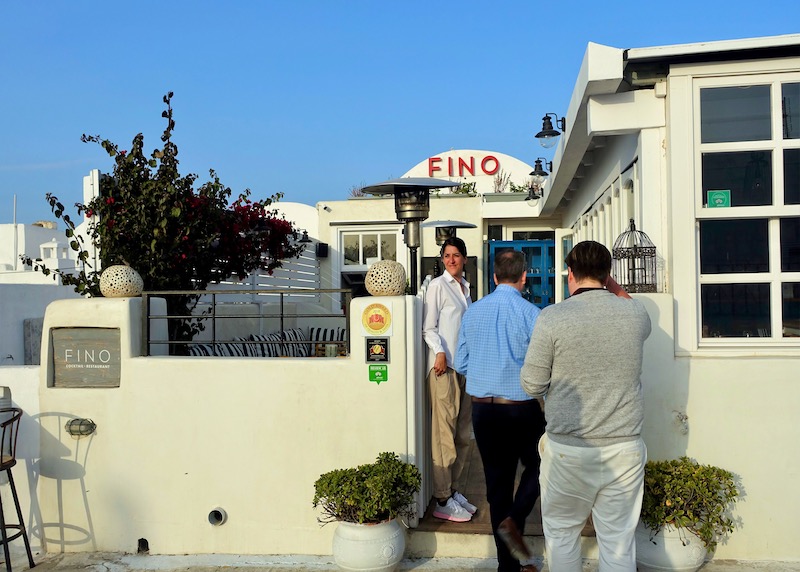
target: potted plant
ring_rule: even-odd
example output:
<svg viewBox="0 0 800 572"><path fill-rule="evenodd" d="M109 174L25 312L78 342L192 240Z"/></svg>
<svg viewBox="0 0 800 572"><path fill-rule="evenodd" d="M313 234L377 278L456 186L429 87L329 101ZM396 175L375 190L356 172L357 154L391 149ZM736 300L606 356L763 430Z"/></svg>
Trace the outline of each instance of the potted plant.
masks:
<svg viewBox="0 0 800 572"><path fill-rule="evenodd" d="M375 462L351 468L337 469L322 474L315 483L313 506L322 510L319 523L339 522L333 538L333 550L334 560L340 568L351 570L393 570L402 559L405 548L405 536L397 517L411 517L416 513L415 494L419 492L421 484L421 476L417 467L400 459L396 453L384 452L379 454Z"/></svg>
<svg viewBox="0 0 800 572"><path fill-rule="evenodd" d="M655 570L670 570L695 571L702 565L709 551L713 551L719 541L733 531L733 521L729 514L739 495L733 474L725 469L709 465L703 465L685 456L678 459L662 461L648 461L645 467L644 491L639 528L636 535L637 549L637 562L640 572Z"/></svg>

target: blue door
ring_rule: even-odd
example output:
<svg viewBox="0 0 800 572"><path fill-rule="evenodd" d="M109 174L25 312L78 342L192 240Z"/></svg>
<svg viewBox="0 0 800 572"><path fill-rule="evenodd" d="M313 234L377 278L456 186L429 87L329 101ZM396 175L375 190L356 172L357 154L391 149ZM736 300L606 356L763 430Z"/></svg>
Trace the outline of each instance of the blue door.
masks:
<svg viewBox="0 0 800 572"><path fill-rule="evenodd" d="M526 284L522 294L527 300L541 308L554 303L555 291L555 240L518 240L514 241L488 241L488 265L486 269L489 292L492 292L495 288L492 271L496 254L505 250L514 250L521 251L525 254L528 267L526 275Z"/></svg>

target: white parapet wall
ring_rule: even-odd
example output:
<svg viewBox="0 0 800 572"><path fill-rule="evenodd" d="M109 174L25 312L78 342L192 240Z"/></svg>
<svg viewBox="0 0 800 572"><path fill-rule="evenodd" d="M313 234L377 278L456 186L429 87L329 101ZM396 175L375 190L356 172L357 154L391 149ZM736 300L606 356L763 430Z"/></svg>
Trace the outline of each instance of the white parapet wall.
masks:
<svg viewBox="0 0 800 572"><path fill-rule="evenodd" d="M322 472L373 461L384 450L421 464L421 440L414 427L423 408L419 369L412 356L423 354L407 348L407 338L419 338L419 299L411 297L358 298L351 303L351 354L346 357L277 358L138 356L140 299L75 300L51 305L45 319L45 338L60 329L120 328L123 348L118 387L54 387L53 344L44 344L40 384L40 414L32 416L40 427L41 457L32 463L35 502L31 508L35 530L44 532L47 551L135 551L144 538L151 553L329 554L334 526L320 527L312 503L314 482ZM390 353L382 383L372 382L366 351L366 337L386 337ZM392 323L385 333L361 323L373 304L381 304ZM77 438L66 434L64 426L71 419L90 419L97 425L93 435ZM227 514L225 524L214 526L208 517L217 508Z"/></svg>

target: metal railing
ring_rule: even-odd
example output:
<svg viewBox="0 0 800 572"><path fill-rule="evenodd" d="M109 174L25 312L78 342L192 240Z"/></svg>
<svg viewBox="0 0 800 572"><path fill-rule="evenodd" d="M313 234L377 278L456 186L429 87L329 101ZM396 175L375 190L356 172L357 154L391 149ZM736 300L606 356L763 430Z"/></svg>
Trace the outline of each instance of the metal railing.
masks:
<svg viewBox="0 0 800 572"><path fill-rule="evenodd" d="M177 355L188 355L188 348L195 344L211 345L214 355L231 355L216 351L224 344L260 345L267 344L277 344L281 347L280 356L289 355L287 350L291 345L314 344L315 340L286 340L287 320L294 319L344 320L345 340L325 340L320 343L337 346L337 355L347 355L350 351L350 328L348 316L352 293L350 289L270 289L226 290L186 290L146 291L142 293L142 355L151 356L151 347L161 345L170 346L169 354L176 354L171 348L181 346L187 348L187 352ZM256 319L260 323L271 318L278 318L280 340L217 340L217 324L219 320L235 320ZM210 340L181 340L152 338L152 323L157 320L180 320L198 324L198 332L209 331ZM190 315L174 314L169 313L152 315L152 298L167 298L171 296L180 296L197 298ZM311 304L324 307L320 302L327 297L332 307L338 303L341 313L328 312L306 313L287 313L287 299L296 305ZM217 309L255 304L259 306L259 313L220 314ZM271 304L277 300L278 312L262 312L263 304ZM241 302L228 301L218 302L218 298L233 299L240 294L245 300ZM262 332L250 332L251 336ZM335 300L337 293L341 298Z"/></svg>

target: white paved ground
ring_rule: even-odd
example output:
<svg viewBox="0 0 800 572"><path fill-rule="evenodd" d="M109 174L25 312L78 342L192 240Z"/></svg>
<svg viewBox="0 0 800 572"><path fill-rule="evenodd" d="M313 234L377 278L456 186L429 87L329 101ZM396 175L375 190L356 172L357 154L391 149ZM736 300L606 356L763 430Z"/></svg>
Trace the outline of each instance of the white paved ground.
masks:
<svg viewBox="0 0 800 572"><path fill-rule="evenodd" d="M288 570L301 570L311 572L324 572L337 570L332 557L294 556L259 556L203 555L168 556L101 553L72 553L55 555L35 555L36 570L42 572L205 572L223 569L227 572L284 572ZM398 568L402 571L437 572L450 572L470 570L496 570L495 559L450 558L403 560ZM702 568L701 572L800 572L800 562L764 562L723 560L709 562ZM24 554L14 550L12 561L14 572L20 572L29 568ZM583 567L586 572L597 570L597 562L588 560ZM541 567L543 563L540 559L534 562ZM549 572L545 564L542 572Z"/></svg>

